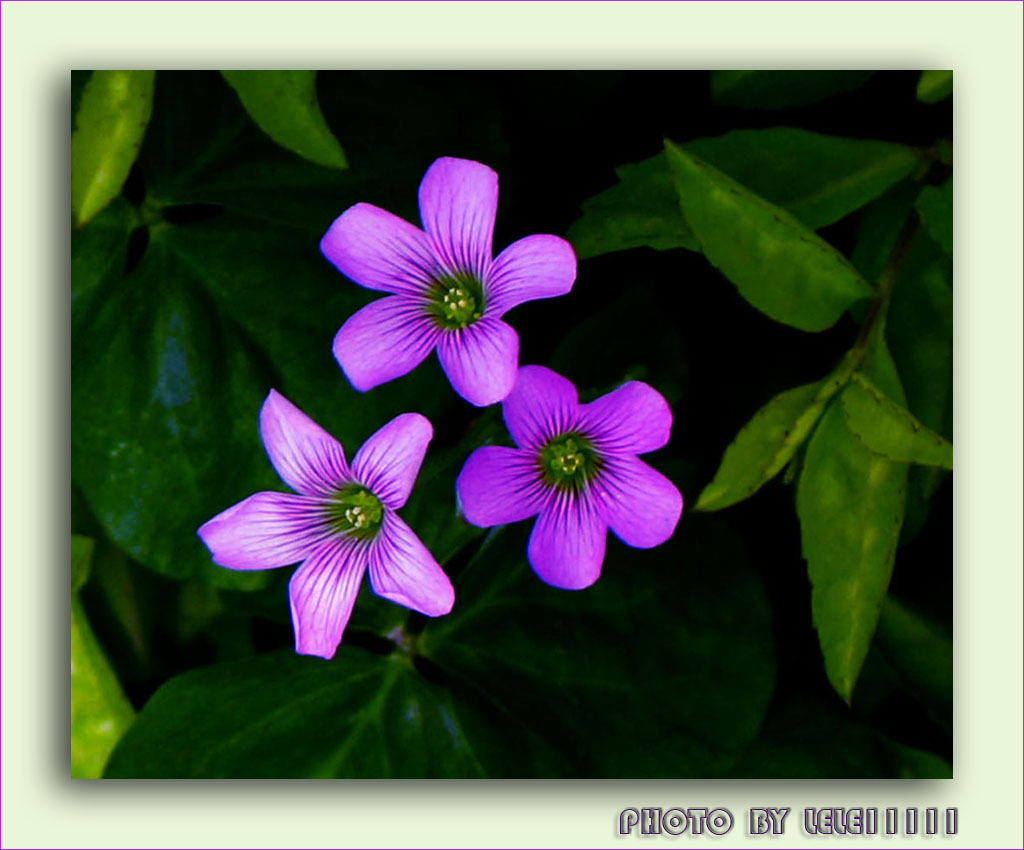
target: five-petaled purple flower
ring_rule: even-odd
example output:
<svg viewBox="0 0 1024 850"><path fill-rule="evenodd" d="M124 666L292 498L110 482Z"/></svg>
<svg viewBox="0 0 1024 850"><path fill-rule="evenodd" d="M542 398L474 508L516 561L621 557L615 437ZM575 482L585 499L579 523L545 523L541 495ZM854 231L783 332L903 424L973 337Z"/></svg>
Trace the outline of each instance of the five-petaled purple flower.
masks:
<svg viewBox="0 0 1024 850"><path fill-rule="evenodd" d="M608 528L628 546L647 549L669 540L676 527L683 507L681 493L666 477L635 457L666 445L673 418L666 400L647 384L631 381L588 404L579 404L574 384L551 370L537 365L520 367L514 388L503 404L503 418L517 448L487 446L476 450L467 460L455 484L461 508L468 522L484 527L514 522L538 515L528 543L528 560L541 579L558 588L580 589L591 585L600 576Z"/></svg>
<svg viewBox="0 0 1024 850"><path fill-rule="evenodd" d="M429 420L416 413L401 414L369 437L348 465L341 444L281 395L272 389L260 411L260 433L269 458L282 480L298 493L258 492L205 523L197 532L218 564L234 569L263 569L303 562L290 580L289 591L297 652L331 658L341 640L365 571L369 571L371 586L377 595L432 617L450 612L455 598L451 582L416 535L394 512L406 503L433 432Z"/></svg>
<svg viewBox="0 0 1024 850"><path fill-rule="evenodd" d="M435 347L442 367L456 392L473 405L486 406L504 399L513 387L518 363L519 337L501 318L506 311L526 301L563 295L571 289L576 273L576 259L569 242L552 235L534 235L518 240L492 259L492 238L498 198L498 178L494 171L479 162L447 157L436 160L426 172L418 192L422 230L382 209L366 203L355 204L334 221L321 242L321 251L342 273L363 287L390 293L353 314L338 331L333 344L334 355L352 385L362 392L412 371Z"/></svg>

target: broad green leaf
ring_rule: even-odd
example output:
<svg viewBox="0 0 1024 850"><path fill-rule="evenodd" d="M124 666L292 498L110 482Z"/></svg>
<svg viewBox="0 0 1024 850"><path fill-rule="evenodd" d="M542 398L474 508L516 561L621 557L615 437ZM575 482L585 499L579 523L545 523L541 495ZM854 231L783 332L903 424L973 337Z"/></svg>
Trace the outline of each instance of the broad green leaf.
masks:
<svg viewBox="0 0 1024 850"><path fill-rule="evenodd" d="M812 618L817 630L829 681L844 700L849 701L873 636L890 579L904 513L907 467L872 452L848 427L840 396L825 412L808 445L797 488L797 511L800 521L802 548L812 586ZM899 380L883 340L881 326L875 327L864 362L864 371L893 398L903 399Z"/></svg>
<svg viewBox="0 0 1024 850"><path fill-rule="evenodd" d="M789 214L767 202L697 158L666 142L667 156L674 173L683 213L699 240L706 257L732 281L746 300L771 318L805 331L822 331L835 323L849 306L871 294L871 290L845 258Z"/></svg>
<svg viewBox="0 0 1024 850"><path fill-rule="evenodd" d="M171 680L155 694L113 756L105 776L117 778L338 778L478 777L486 775L448 692L420 676L404 656L383 657L344 647L332 662L280 652L244 661L197 670ZM490 734L500 741L501 731L496 725Z"/></svg>
<svg viewBox="0 0 1024 850"><path fill-rule="evenodd" d="M828 398L819 398L820 381L783 392L772 399L743 427L726 450L714 479L702 490L695 509L709 511L718 510L748 498L782 469L809 434L825 407Z"/></svg>
<svg viewBox="0 0 1024 850"><path fill-rule="evenodd" d="M497 532L455 582L459 603L451 615L428 621L421 634L407 636L411 654L373 655L344 642L332 662L280 653L191 672L170 681L148 703L114 755L106 775L114 777L444 777L709 776L722 774L756 735L774 683L771 628L762 589L732 537L706 517L683 528L694 566L681 566L682 546L676 541L642 554L610 541L602 578L589 590L569 594L542 584L523 561L526 527ZM715 570L699 568L713 559Z"/></svg>
<svg viewBox="0 0 1024 850"><path fill-rule="evenodd" d="M953 252L953 179L949 178L939 187L927 186L922 190L917 202L917 209L925 226L934 240L951 256Z"/></svg>
<svg viewBox="0 0 1024 850"><path fill-rule="evenodd" d="M937 103L952 95L953 89L953 70L924 70L921 75L917 85L916 96L919 101L931 104Z"/></svg>
<svg viewBox="0 0 1024 850"><path fill-rule="evenodd" d="M893 186L921 169L926 163L923 154L915 148L891 142L826 135L788 126L755 130L736 130L719 137L695 140L682 146L687 151L701 158L753 192L783 208L810 228L816 230L839 220L881 195Z"/></svg>
<svg viewBox="0 0 1024 850"><path fill-rule="evenodd" d="M841 399L850 429L874 452L895 461L936 466L953 469L953 447L948 441L924 426L906 409L889 399L861 373L855 373L850 386L842 393Z"/></svg>
<svg viewBox="0 0 1024 850"><path fill-rule="evenodd" d="M871 71L735 70L711 71L711 99L722 106L757 109L776 109L808 105L827 98L859 88L871 75Z"/></svg>
<svg viewBox="0 0 1024 850"><path fill-rule="evenodd" d="M88 574L93 542L90 538L72 535L71 545L70 700L70 769L72 778L99 778L113 748L132 722L134 713L89 624L77 594Z"/></svg>
<svg viewBox="0 0 1024 850"><path fill-rule="evenodd" d="M819 229L848 215L921 167L923 160L919 152L905 145L824 135L795 128L780 127L756 130L737 130L718 137L698 139L681 146L762 197L783 208L812 229ZM641 246L662 250L679 247L695 250L700 248L679 210L678 199L664 152L637 163L624 165L615 170L620 183L584 201L582 217L571 226L568 235L580 258Z"/></svg>
<svg viewBox="0 0 1024 850"><path fill-rule="evenodd" d="M941 722L950 728L952 723L953 681L953 649L951 635L890 595L885 601L879 622L877 644L886 660L895 668L902 681Z"/></svg>
<svg viewBox="0 0 1024 850"><path fill-rule="evenodd" d="M459 693L476 694L486 716L527 745L536 738L565 757L577 777L677 777L722 775L756 733L773 685L773 661L767 613L759 581L748 571L740 544L712 517L685 516L674 537L663 546L643 552L625 548L610 538L600 580L587 590L569 594L542 584L523 559L527 527L507 529L480 553L455 585L459 602L453 615L431 622L422 636L424 651L450 676Z"/></svg>
<svg viewBox="0 0 1024 850"><path fill-rule="evenodd" d="M72 238L72 467L74 479L109 537L140 563L172 578L200 577L221 586L251 589L268 585L269 573L229 571L214 565L195 533L201 523L256 491L287 489L273 473L258 436L258 412L269 389L275 387L342 441L351 456L366 437L396 414L416 409L432 418L455 403L441 372L434 363L371 394L358 394L346 382L330 352L331 339L345 319L371 299L371 293L343 280L316 250L322 233L345 207L360 200L364 187L346 174L327 172L281 151L256 131L227 87L209 86L210 77L186 75L161 86L155 117L139 162L146 179L147 201L136 211L120 200ZM432 529L435 516L452 514L451 482L440 481L420 522ZM130 234L143 221L149 240L136 268L125 274ZM175 211L193 212L198 204L202 219L178 221ZM405 188L414 204L416 181L411 178Z"/></svg>
<svg viewBox="0 0 1024 850"><path fill-rule="evenodd" d="M328 127L317 101L316 90L316 72L311 70L275 70L265 71L226 70L221 72L227 81L237 93L245 108L257 125L278 144L319 165L344 169L347 164L342 148Z"/></svg>
<svg viewBox="0 0 1024 850"><path fill-rule="evenodd" d="M71 142L71 204L74 224L79 228L90 220L118 195L139 151L152 109L155 71L94 71L82 94Z"/></svg>

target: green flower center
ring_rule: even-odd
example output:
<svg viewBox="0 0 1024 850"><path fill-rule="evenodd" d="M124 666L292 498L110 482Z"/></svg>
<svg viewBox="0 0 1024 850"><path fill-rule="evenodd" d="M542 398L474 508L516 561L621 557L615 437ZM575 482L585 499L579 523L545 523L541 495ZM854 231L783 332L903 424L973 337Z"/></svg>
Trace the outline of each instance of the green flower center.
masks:
<svg viewBox="0 0 1024 850"><path fill-rule="evenodd" d="M366 488L352 483L338 491L326 505L326 518L333 532L366 539L374 537L379 529L383 516L383 508L380 501Z"/></svg>
<svg viewBox="0 0 1024 850"><path fill-rule="evenodd" d="M602 465L601 459L587 438L576 432L569 432L553 438L541 449L539 460L543 480L548 484L564 490L579 491L596 476Z"/></svg>
<svg viewBox="0 0 1024 850"><path fill-rule="evenodd" d="M464 272L458 272L450 275L446 274L435 281L430 288L428 311L440 327L448 329L464 328L476 321L482 316L485 302L483 287L479 280L472 274Z"/></svg>

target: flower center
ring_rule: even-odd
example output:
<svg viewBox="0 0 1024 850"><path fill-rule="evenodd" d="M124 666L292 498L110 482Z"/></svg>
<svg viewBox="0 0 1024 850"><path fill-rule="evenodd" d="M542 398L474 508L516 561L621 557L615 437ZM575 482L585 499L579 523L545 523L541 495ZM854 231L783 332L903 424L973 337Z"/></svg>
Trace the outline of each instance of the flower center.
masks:
<svg viewBox="0 0 1024 850"><path fill-rule="evenodd" d="M375 536L382 522L383 508L380 501L367 488L354 484L343 487L331 498L326 507L326 518L333 531L351 536L367 539Z"/></svg>
<svg viewBox="0 0 1024 850"><path fill-rule="evenodd" d="M568 432L552 439L540 450L539 463L544 482L562 489L580 491L598 473L602 465L601 459L587 438L577 432Z"/></svg>
<svg viewBox="0 0 1024 850"><path fill-rule="evenodd" d="M464 328L476 321L482 316L484 307L484 293L482 283L473 275L466 272L457 272L453 274L446 274L435 280L430 289L428 311L440 327L450 329Z"/></svg>

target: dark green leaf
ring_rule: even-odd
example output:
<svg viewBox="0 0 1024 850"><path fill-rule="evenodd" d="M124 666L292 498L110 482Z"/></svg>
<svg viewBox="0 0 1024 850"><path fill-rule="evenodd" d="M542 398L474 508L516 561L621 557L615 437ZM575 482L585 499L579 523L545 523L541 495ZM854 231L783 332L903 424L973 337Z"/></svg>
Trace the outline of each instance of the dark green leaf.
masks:
<svg viewBox="0 0 1024 850"><path fill-rule="evenodd" d="M449 676L459 693L475 693L490 717L523 740L522 748L536 738L563 755L581 777L719 776L756 733L773 683L773 661L767 612L759 583L744 565L744 554L727 530L709 517L684 518L674 538L662 547L644 552L624 548L610 539L601 578L590 588L573 594L543 585L524 562L525 527L502 533L515 535L481 551L456 586L458 600L454 614L430 624L423 637L425 650Z"/></svg>
<svg viewBox="0 0 1024 850"><path fill-rule="evenodd" d="M151 71L94 71L82 94L71 142L71 200L73 221L78 228L90 220L117 196L139 151L152 109L155 72Z"/></svg>
<svg viewBox="0 0 1024 850"><path fill-rule="evenodd" d="M917 202L917 209L932 238L951 256L953 252L953 181L950 177L939 187L927 186L922 190Z"/></svg>
<svg viewBox="0 0 1024 850"><path fill-rule="evenodd" d="M819 398L820 381L783 392L768 402L740 431L726 450L714 479L703 489L695 509L711 511L723 508L749 497L783 468L810 432L825 408L828 398Z"/></svg>
<svg viewBox="0 0 1024 850"><path fill-rule="evenodd" d="M800 519L802 546L812 586L812 612L830 682L843 699L850 700L860 670L869 649L889 582L903 518L907 466L892 462L868 449L848 427L841 402L833 402L822 418L809 443L797 489L797 511ZM903 399L895 372L878 330L864 370L894 396Z"/></svg>
<svg viewBox="0 0 1024 850"><path fill-rule="evenodd" d="M719 70L711 72L711 92L713 101L724 106L758 109L775 109L808 105L827 98L859 88L871 75L872 71Z"/></svg>
<svg viewBox="0 0 1024 850"><path fill-rule="evenodd" d="M810 694L786 693L776 699L757 739L730 773L733 778L797 779L876 778L949 778L952 769L944 760L930 753L897 744L856 719L850 711L839 711Z"/></svg>
<svg viewBox="0 0 1024 850"><path fill-rule="evenodd" d="M953 680L953 649L951 636L939 627L889 595L884 603L878 627L877 643L886 660L895 668L904 684L949 728L952 722Z"/></svg>
<svg viewBox="0 0 1024 850"><path fill-rule="evenodd" d="M950 443L921 424L910 412L887 397L861 373L855 373L852 382L842 394L841 398L848 425L870 450L895 461L953 468L953 448Z"/></svg>
<svg viewBox="0 0 1024 850"><path fill-rule="evenodd" d="M342 148L328 127L317 101L316 92L316 72L311 70L282 70L260 71L226 70L221 73L236 92L249 114L258 126L280 145L319 165L337 168L346 168L347 164Z"/></svg>
<svg viewBox="0 0 1024 850"><path fill-rule="evenodd" d="M571 593L544 586L522 561L526 528L500 533L501 545L486 546L456 581L458 602L454 614L430 622L412 642L413 665L407 655L371 656L345 642L331 663L282 653L189 673L165 685L147 705L114 756L106 775L119 777L306 776L381 777L407 776L707 776L723 773L757 731L775 679L770 625L762 588L747 567L733 537L704 518L681 527L693 566L680 566L681 546L674 541L652 552L635 552L610 542L602 579L587 591Z"/></svg>
<svg viewBox="0 0 1024 850"><path fill-rule="evenodd" d="M710 262L721 270L753 306L780 322L808 331L821 331L833 325L847 308L872 292L845 258L786 212L769 203L710 166L667 141L666 152L675 177L683 212Z"/></svg>
<svg viewBox="0 0 1024 850"><path fill-rule="evenodd" d="M404 656L383 657L344 647L332 662L282 652L191 672L170 681L149 702L111 760L105 776L125 778L172 777L294 778L343 777L357 778L424 777L473 777L485 775L448 694L419 675Z"/></svg>
<svg viewBox="0 0 1024 850"><path fill-rule="evenodd" d="M285 488L270 468L258 436L258 412L268 390L275 387L342 441L351 456L365 438L396 414L415 409L431 417L453 402L436 365L365 395L349 387L331 354L330 343L340 324L373 296L338 275L318 253L318 240L337 213L362 198L358 182L284 154L252 127L229 91L186 76L160 88L157 111L141 159L149 192L141 211L117 202L72 239L72 474L108 535L141 563L173 578L202 577L223 587L252 588L267 585L269 574L236 572L214 566L194 531L209 518L256 491ZM136 222L145 222L149 242L136 268L125 274L128 238ZM452 515L451 486L435 494L419 523L432 528L432 511ZM197 222L177 222L168 211L199 204L213 216Z"/></svg>
<svg viewBox="0 0 1024 850"><path fill-rule="evenodd" d="M916 96L919 101L931 104L937 103L952 95L953 89L953 70L924 70L921 75L917 85Z"/></svg>
<svg viewBox="0 0 1024 850"><path fill-rule="evenodd" d="M90 538L71 536L71 589L70 654L71 669L70 688L70 772L72 778L96 778L100 776L113 748L132 722L134 713L89 624L76 593L88 574L93 542Z"/></svg>
<svg viewBox="0 0 1024 850"><path fill-rule="evenodd" d="M897 275L887 319L887 338L906 393L907 407L924 425L947 439L953 438L953 300L951 260L926 233L919 233L911 245ZM915 467L910 472L904 540L912 539L925 524L930 510L932 496L948 472L938 467Z"/></svg>
<svg viewBox="0 0 1024 850"><path fill-rule="evenodd" d="M829 136L794 128L781 127L756 130L737 130L719 137L699 139L681 146L759 195L781 207L814 230L837 221L879 195L922 166L922 154L910 147L891 143ZM699 245L681 214L666 155L660 154L616 169L619 184L583 202L583 216L570 228L568 235L581 258L642 246L663 250L679 247L698 251Z"/></svg>

